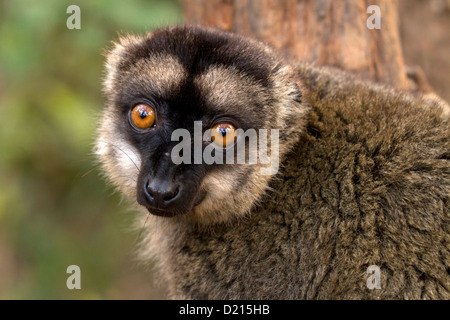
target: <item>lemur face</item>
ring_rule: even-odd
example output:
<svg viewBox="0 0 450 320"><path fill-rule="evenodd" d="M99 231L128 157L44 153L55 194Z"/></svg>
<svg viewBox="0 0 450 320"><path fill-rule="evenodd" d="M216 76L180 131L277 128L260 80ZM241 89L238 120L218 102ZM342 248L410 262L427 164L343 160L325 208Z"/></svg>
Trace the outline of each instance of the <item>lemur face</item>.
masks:
<svg viewBox="0 0 450 320"><path fill-rule="evenodd" d="M205 223L226 221L232 217L244 215L264 192L272 175L261 175L261 163L240 163L225 161L227 154L233 152L231 157L236 161L238 140L247 147L245 159L249 158L249 152L256 152L242 133L252 129L258 133L260 129L280 129L277 156L282 156L302 131L307 107L299 101L299 87L293 78L290 68L284 65L270 49L260 43L223 32L195 27L174 27L156 31L143 37L124 37L108 54L106 66L105 92L107 97L107 105L102 115L96 151L109 177L124 193L134 198L152 214L167 217L188 214ZM181 139L173 139L181 129L187 135L182 141L186 147L180 150L179 145ZM220 161L207 161L202 157L206 151ZM182 157L184 162L174 161L174 155Z"/></svg>

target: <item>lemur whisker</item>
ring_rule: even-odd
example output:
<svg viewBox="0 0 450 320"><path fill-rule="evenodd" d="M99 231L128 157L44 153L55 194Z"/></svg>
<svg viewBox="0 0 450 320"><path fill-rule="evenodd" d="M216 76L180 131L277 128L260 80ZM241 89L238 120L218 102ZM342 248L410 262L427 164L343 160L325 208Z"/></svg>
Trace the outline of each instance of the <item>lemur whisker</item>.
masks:
<svg viewBox="0 0 450 320"><path fill-rule="evenodd" d="M140 170L136 163L133 160L125 151L118 146L114 144L107 141L102 140L102 141L115 148L119 150L125 155L126 155L129 160L131 161L138 171ZM136 156L136 154L132 151L130 152L134 153L132 154Z"/></svg>

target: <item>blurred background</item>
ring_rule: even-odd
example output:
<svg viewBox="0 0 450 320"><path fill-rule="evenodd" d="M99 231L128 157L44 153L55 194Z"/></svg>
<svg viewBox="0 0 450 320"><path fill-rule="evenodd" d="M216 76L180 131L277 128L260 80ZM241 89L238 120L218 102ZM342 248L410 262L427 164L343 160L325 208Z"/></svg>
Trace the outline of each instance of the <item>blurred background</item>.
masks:
<svg viewBox="0 0 450 320"><path fill-rule="evenodd" d="M153 273L137 263L133 252L138 234L130 231L134 214L114 191L101 177L91 152L94 140L97 117L104 103L101 88L104 58L102 54L120 32L144 33L158 27L183 22L182 5L176 0L85 1L49 0L0 0L0 299L165 299L164 289L153 285ZM313 17L317 7L328 8L324 12L333 13L332 6L352 5L364 9L371 2L390 3L384 0L323 0L315 2L302 0L183 0L188 21L204 23L260 37L278 47L298 45L285 30L298 31L291 26L302 21L292 13L309 20L300 8L310 8ZM405 64L422 67L431 85L441 97L450 101L450 0L398 0L398 10L400 18L398 27ZM66 28L67 7L74 4L81 8L81 30L70 30ZM66 268L74 264L81 268L81 290L68 290ZM317 30L310 28L312 44L337 40L325 33L317 42L314 36ZM365 26L366 14L363 10L361 23ZM304 41L304 34L298 33L300 41ZM341 18L335 17L335 23L341 23ZM367 34L365 27L359 31Z"/></svg>
<svg viewBox="0 0 450 320"><path fill-rule="evenodd" d="M125 6L122 1L1 0L0 5L0 299L84 299L161 298L163 292L152 287L151 274L135 262L133 252L137 234L129 231L133 215L100 177L91 152L97 116L103 104L101 85L104 58L101 53L121 31L142 33L164 25L180 22L183 16L178 1L139 0L127 1ZM82 290L68 290L66 286L66 268L73 263L81 268ZM81 7L81 30L70 30L66 28L67 7L73 3Z"/></svg>

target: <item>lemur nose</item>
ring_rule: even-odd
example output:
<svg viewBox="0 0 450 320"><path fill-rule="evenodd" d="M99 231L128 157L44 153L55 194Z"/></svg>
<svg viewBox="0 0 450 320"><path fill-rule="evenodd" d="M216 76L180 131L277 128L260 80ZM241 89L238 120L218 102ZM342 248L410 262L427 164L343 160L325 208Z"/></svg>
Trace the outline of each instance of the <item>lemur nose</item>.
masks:
<svg viewBox="0 0 450 320"><path fill-rule="evenodd" d="M171 204L178 196L180 192L180 188L177 184L159 181L160 180L156 179L151 181L147 180L144 183L144 192L150 204L158 208L164 208Z"/></svg>

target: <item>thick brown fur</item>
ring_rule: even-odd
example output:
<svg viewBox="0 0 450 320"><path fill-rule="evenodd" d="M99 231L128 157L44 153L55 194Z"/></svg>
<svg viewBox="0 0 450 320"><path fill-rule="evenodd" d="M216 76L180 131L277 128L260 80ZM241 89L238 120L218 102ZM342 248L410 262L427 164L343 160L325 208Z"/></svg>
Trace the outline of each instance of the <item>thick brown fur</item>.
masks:
<svg viewBox="0 0 450 320"><path fill-rule="evenodd" d="M292 68L303 90L305 110L309 111L295 144L286 149L279 173L270 179L258 202L241 204L252 209L244 216L223 223L208 222L206 226L189 215L172 218L150 217L140 249L143 259L157 259L161 274L172 298L203 299L450 299L450 121L438 104L353 78L335 69L300 64ZM381 289L370 290L366 285L367 267L377 265L381 272ZM113 160L103 159L108 172L114 169ZM121 173L114 183L120 186L124 177Z"/></svg>

